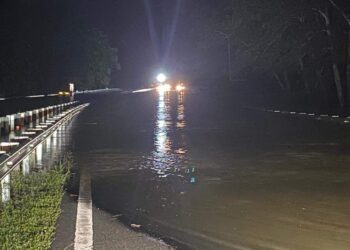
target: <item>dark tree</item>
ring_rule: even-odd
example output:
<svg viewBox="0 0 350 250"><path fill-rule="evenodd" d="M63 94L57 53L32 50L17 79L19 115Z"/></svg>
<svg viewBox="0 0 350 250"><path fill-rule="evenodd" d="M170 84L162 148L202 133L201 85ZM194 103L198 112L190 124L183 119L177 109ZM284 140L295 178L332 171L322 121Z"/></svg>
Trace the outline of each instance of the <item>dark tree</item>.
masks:
<svg viewBox="0 0 350 250"><path fill-rule="evenodd" d="M56 92L61 89L67 89L68 82L74 82L79 89L87 89L104 88L109 85L111 72L117 64L117 50L112 48L104 34L83 22L79 15L77 4L72 1L65 0L61 1L55 0L51 1L37 0L31 1L18 0L14 1L1 1L0 12L1 19L0 26L0 95L17 96L28 94L39 94Z"/></svg>

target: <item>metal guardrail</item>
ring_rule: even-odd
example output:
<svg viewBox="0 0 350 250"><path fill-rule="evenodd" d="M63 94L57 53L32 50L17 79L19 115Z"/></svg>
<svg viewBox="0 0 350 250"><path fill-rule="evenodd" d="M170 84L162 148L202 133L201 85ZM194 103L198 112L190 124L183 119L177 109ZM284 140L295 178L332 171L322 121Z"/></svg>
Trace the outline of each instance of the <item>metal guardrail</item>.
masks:
<svg viewBox="0 0 350 250"><path fill-rule="evenodd" d="M48 137L54 133L58 128L68 120L75 116L83 109L89 105L88 102L87 104L83 104L69 110L63 112L64 116L63 116L50 127L42 132L25 144L19 148L7 158L0 164L0 182L14 169L21 163L23 159L32 153L37 147L41 143Z"/></svg>

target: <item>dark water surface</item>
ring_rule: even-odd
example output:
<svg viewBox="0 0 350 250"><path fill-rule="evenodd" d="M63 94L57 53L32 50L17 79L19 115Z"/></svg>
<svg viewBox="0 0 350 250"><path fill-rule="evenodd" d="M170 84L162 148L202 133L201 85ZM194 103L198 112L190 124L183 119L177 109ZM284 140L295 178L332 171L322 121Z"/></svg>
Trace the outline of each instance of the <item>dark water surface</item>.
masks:
<svg viewBox="0 0 350 250"><path fill-rule="evenodd" d="M93 200L96 205L115 214L121 214L122 220L141 225L146 230L177 241L195 249L350 249L350 162L349 149L350 127L311 119L250 111L241 107L237 98L206 93L180 95L176 93L159 95L155 92L134 94L115 94L92 95L85 98L92 104L74 121L71 140L74 156L81 171L86 171L92 177Z"/></svg>

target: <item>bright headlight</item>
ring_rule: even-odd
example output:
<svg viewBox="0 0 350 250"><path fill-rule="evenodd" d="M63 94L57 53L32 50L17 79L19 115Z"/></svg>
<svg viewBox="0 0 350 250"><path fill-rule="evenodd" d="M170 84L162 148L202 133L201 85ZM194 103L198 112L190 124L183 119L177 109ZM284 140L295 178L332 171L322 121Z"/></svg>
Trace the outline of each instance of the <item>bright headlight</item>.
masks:
<svg viewBox="0 0 350 250"><path fill-rule="evenodd" d="M162 83L166 81L167 78L165 74L161 73L159 74L158 74L156 78L158 82Z"/></svg>
<svg viewBox="0 0 350 250"><path fill-rule="evenodd" d="M181 91L185 90L185 87L182 85L177 85L176 88L177 91Z"/></svg>
<svg viewBox="0 0 350 250"><path fill-rule="evenodd" d="M171 89L171 85L169 84L164 84L165 91L170 91Z"/></svg>
<svg viewBox="0 0 350 250"><path fill-rule="evenodd" d="M159 85L157 88L158 91L161 92L166 92L171 90L171 85L169 84L161 84L163 85Z"/></svg>

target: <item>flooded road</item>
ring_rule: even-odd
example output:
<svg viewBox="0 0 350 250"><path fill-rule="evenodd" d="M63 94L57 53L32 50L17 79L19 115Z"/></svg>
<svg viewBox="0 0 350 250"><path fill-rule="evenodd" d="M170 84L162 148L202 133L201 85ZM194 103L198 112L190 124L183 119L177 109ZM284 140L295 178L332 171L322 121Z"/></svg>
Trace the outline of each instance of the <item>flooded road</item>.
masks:
<svg viewBox="0 0 350 250"><path fill-rule="evenodd" d="M127 223L141 224L144 230L172 241L178 242L183 247L199 249L350 249L350 164L349 147L350 129L349 125L324 122L306 118L252 111L242 107L241 102L233 97L207 93L189 94L147 92L134 94L107 94L84 97L92 104L74 121L70 142L78 167L91 175L93 202L99 207L118 215L120 219Z"/></svg>

